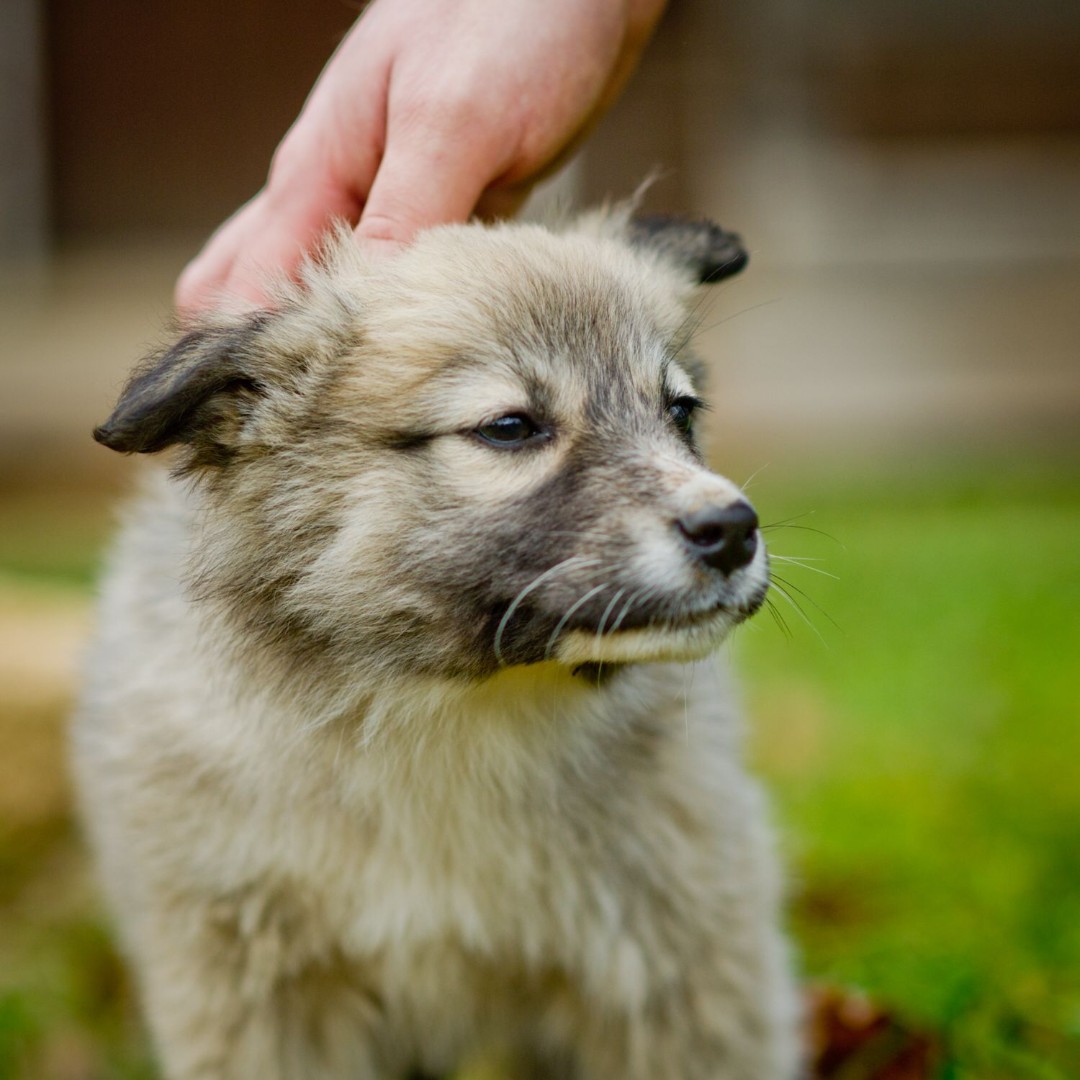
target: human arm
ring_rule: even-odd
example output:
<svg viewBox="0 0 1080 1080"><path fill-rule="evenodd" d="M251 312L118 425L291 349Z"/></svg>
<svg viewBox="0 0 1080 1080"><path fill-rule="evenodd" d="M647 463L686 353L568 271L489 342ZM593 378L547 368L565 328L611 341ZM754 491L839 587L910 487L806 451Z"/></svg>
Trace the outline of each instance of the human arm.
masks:
<svg viewBox="0 0 1080 1080"><path fill-rule="evenodd" d="M272 273L291 274L336 218L353 223L359 243L390 252L428 225L465 220L473 213L496 217L513 213L536 181L559 165L615 99L635 65L662 10L665 0L446 0L375 0L348 34L323 71L300 114L275 153L265 187L217 230L180 278L175 295L180 310L198 310L224 294L265 302L261 283Z"/></svg>

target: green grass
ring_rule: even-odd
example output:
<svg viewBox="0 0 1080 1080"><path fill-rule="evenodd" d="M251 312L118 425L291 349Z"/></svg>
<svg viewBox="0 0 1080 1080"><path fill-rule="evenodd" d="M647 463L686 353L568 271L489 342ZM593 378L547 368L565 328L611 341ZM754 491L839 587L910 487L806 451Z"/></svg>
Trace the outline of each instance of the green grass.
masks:
<svg viewBox="0 0 1080 1080"><path fill-rule="evenodd" d="M777 606L791 629L790 639L761 625L735 643L755 723L753 743L758 764L771 781L793 870L794 926L808 974L823 980L861 986L943 1040L943 1077L1013 1080L1080 1076L1080 487L1070 475L985 471L903 484L880 482L823 492L755 490L757 500L785 516L816 511L794 523L823 529L837 541L800 529L771 529L770 546L776 552L811 556L838 581L778 563L776 571L816 601L794 592L816 633L781 600Z"/></svg>
<svg viewBox="0 0 1080 1080"><path fill-rule="evenodd" d="M1080 1076L1080 491L1074 470L940 464L907 477L896 471L857 481L797 484L759 476L751 491L766 521L814 513L766 534L775 553L812 557L837 580L777 562L776 570L824 610L794 591L814 629L776 596L791 636L783 635L765 612L739 633L732 646L743 675L756 765L769 781L791 874L793 930L808 978L862 988L913 1027L930 1032L941 1046L941 1080L1066 1080ZM91 902L79 900L56 911L36 899L68 886L56 860L73 847L69 828L62 823L44 829L35 841L0 830L0 971L0 1080L52 1076L41 1062L73 1054L91 1080L149 1077L125 982ZM101 531L99 523L34 512L23 537L10 533L0 549L0 572L85 594Z"/></svg>

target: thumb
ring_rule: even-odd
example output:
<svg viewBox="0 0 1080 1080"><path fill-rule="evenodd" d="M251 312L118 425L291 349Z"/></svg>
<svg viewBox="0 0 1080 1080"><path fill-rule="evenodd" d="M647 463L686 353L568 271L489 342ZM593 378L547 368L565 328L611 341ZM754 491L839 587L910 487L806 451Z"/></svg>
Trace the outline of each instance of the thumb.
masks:
<svg viewBox="0 0 1080 1080"><path fill-rule="evenodd" d="M492 176L484 160L467 151L453 150L444 144L431 146L389 144L377 172L355 233L357 239L367 250L378 253L390 253L411 242L417 232L434 225L467 221Z"/></svg>

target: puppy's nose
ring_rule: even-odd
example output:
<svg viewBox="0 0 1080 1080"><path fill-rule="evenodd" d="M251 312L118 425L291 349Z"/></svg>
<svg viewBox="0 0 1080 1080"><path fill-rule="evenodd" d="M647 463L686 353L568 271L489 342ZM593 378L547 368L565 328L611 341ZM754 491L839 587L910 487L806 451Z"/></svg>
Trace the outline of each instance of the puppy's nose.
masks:
<svg viewBox="0 0 1080 1080"><path fill-rule="evenodd" d="M753 508L746 502L740 500L724 506L710 506L680 517L677 522L678 527L691 546L692 551L709 566L727 575L748 564L753 558L757 548L758 518Z"/></svg>

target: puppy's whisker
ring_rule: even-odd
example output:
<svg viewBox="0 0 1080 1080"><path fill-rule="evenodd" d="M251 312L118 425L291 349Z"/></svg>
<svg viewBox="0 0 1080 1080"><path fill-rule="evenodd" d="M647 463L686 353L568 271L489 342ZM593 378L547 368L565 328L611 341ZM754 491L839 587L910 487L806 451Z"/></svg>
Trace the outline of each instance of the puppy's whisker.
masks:
<svg viewBox="0 0 1080 1080"><path fill-rule="evenodd" d="M671 338L670 345L673 354L678 355L688 346L700 328L712 299L710 294L703 293L695 301L676 329Z"/></svg>
<svg viewBox="0 0 1080 1080"><path fill-rule="evenodd" d="M812 606L838 630L842 630L838 623L804 590L785 578L774 575L773 580L778 580L783 586L792 591L799 594L804 600Z"/></svg>
<svg viewBox="0 0 1080 1080"><path fill-rule="evenodd" d="M683 707L685 736L687 744L689 744L690 738L689 709L689 703L690 683L692 676L692 669L684 668L682 673L683 675Z"/></svg>
<svg viewBox="0 0 1080 1080"><path fill-rule="evenodd" d="M801 515L797 518L794 518L779 522L766 525L760 526L760 531L764 532L771 531L782 528L794 529L802 531L808 531L822 536L837 544L843 550L847 550L842 542L834 536L822 530L803 525L794 524L794 522L809 515Z"/></svg>
<svg viewBox="0 0 1080 1080"><path fill-rule="evenodd" d="M838 576L821 568L810 565L808 561L802 558L796 557L782 556L770 553L769 557L771 561L792 565L804 570L822 575L835 580L839 580Z"/></svg>
<svg viewBox="0 0 1080 1080"><path fill-rule="evenodd" d="M755 478L766 469L768 468L768 463L765 463L753 472L741 485L742 489L747 489Z"/></svg>
<svg viewBox="0 0 1080 1080"><path fill-rule="evenodd" d="M765 603L766 607L781 633L789 639L793 636L790 628L783 616L779 611L774 601L770 598L766 598Z"/></svg>
<svg viewBox="0 0 1080 1080"><path fill-rule="evenodd" d="M662 591L662 586L658 584L648 587L634 599L631 610L635 607L642 607L657 594Z"/></svg>
<svg viewBox="0 0 1080 1080"><path fill-rule="evenodd" d="M700 327L699 332L712 330L738 317L767 306L780 302L783 297L774 297L738 310L727 316L707 326Z"/></svg>
<svg viewBox="0 0 1080 1080"><path fill-rule="evenodd" d="M605 626L609 617L615 606L623 595L627 592L624 586L617 591L602 614L597 630L597 641L603 636Z"/></svg>
<svg viewBox="0 0 1080 1080"><path fill-rule="evenodd" d="M619 615L611 627L609 633L614 634L616 633L629 613L630 609L640 595L648 591L648 586L643 586L632 594L625 603Z"/></svg>
<svg viewBox="0 0 1080 1080"><path fill-rule="evenodd" d="M588 591L573 604L567 610L556 625L549 638L545 649L544 658L550 659L552 650L560 634L574 613L578 610L594 596L610 586L610 582L604 582Z"/></svg>
<svg viewBox="0 0 1080 1080"><path fill-rule="evenodd" d="M622 586L615 594L604 611L598 624L596 636L596 640L598 648L603 635L607 621L615 606L619 600L626 592L626 588ZM598 665L598 678L603 669L603 661L601 660Z"/></svg>
<svg viewBox="0 0 1080 1080"><path fill-rule="evenodd" d="M787 584L790 588L790 583L779 581L774 576L772 580L772 586L788 603L806 625L819 639L828 648L828 644L818 629L809 618L798 603L783 586Z"/></svg>
<svg viewBox="0 0 1080 1080"><path fill-rule="evenodd" d="M804 512L782 520L761 526L761 528L774 528L786 525L790 523L800 521L815 514L816 510L809 510Z"/></svg>
<svg viewBox="0 0 1080 1080"><path fill-rule="evenodd" d="M526 596L556 574L573 566L583 566L599 563L599 559L580 556L571 556L545 571L535 578L518 593L501 618L494 637L494 655L500 667L506 666L501 647L503 635L512 617Z"/></svg>

